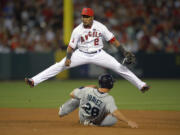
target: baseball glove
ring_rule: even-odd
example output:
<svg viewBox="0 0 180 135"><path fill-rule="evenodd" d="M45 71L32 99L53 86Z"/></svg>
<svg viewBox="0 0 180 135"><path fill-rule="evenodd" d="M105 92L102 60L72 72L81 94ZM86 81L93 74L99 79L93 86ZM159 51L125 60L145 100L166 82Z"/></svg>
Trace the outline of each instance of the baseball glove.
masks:
<svg viewBox="0 0 180 135"><path fill-rule="evenodd" d="M136 61L135 55L134 54L130 52L126 52L124 55L125 59L124 57L122 64L128 64L126 65L134 64Z"/></svg>

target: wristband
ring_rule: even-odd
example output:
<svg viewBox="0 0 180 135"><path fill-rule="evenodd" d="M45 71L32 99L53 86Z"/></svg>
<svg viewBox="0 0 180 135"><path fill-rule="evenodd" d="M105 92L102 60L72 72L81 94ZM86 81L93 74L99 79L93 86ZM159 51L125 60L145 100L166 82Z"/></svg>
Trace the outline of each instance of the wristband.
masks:
<svg viewBox="0 0 180 135"><path fill-rule="evenodd" d="M117 47L118 51L124 55L125 55L126 51L121 45Z"/></svg>
<svg viewBox="0 0 180 135"><path fill-rule="evenodd" d="M71 52L67 52L66 58L69 59L71 59L72 53Z"/></svg>

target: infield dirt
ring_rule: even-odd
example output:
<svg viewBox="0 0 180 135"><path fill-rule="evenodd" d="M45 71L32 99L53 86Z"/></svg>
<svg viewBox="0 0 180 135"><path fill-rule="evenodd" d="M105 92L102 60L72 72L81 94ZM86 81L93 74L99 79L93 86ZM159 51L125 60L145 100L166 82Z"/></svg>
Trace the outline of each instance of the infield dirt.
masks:
<svg viewBox="0 0 180 135"><path fill-rule="evenodd" d="M78 119L78 112L76 111L67 116L60 118L58 116L58 109L28 109L4 108L0 108L0 135L180 135L180 111L144 111L126 110L122 110L123 114L132 120L137 122L139 125L139 129L133 129L129 128L125 123L119 122L115 125L111 127L97 127L83 126L79 124Z"/></svg>

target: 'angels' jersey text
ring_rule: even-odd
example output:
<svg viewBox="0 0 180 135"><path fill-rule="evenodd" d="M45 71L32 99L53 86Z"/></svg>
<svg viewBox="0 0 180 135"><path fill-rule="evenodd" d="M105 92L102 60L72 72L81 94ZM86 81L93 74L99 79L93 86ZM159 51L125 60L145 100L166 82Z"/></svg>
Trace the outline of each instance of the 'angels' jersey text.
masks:
<svg viewBox="0 0 180 135"><path fill-rule="evenodd" d="M75 49L76 47L82 51L85 52L91 52L96 51L103 48L103 39L107 40L105 41L110 41L114 36L107 28L106 26L99 22L94 20L92 25L91 28L84 28L83 23L82 23L75 28L72 33L69 45L73 48Z"/></svg>
<svg viewBox="0 0 180 135"><path fill-rule="evenodd" d="M96 29L93 29L93 32L91 31L88 32L88 34L83 36L82 34L81 39L81 44L84 44L84 41L86 44L86 40L87 42L89 38L93 38L91 39L94 40L94 45L99 45L99 37L101 37L101 33L96 31Z"/></svg>

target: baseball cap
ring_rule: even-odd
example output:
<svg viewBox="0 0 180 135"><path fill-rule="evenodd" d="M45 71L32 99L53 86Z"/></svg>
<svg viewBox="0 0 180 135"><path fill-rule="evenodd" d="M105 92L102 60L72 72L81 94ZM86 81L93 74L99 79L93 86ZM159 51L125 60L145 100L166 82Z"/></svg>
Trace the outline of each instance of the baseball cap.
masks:
<svg viewBox="0 0 180 135"><path fill-rule="evenodd" d="M83 8L81 14L81 15L94 16L94 11L90 8Z"/></svg>

